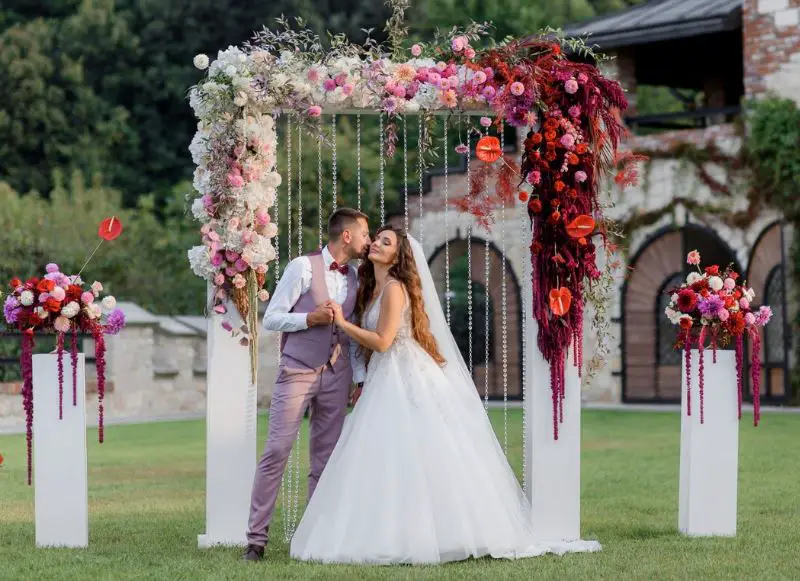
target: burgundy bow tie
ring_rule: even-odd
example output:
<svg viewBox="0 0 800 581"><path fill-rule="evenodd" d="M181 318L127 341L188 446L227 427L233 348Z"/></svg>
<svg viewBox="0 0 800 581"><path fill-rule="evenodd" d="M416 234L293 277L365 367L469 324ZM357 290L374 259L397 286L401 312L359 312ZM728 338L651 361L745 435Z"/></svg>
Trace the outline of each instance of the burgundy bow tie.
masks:
<svg viewBox="0 0 800 581"><path fill-rule="evenodd" d="M342 275L347 275L349 270L349 266L347 264L343 265L339 265L336 261L333 261L330 266L328 270L334 271L338 270Z"/></svg>

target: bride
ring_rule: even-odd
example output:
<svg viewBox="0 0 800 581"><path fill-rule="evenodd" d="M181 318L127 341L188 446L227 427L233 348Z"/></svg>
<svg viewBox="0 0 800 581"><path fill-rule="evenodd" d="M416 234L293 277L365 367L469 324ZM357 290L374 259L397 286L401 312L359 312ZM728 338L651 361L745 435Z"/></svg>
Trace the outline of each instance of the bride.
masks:
<svg viewBox="0 0 800 581"><path fill-rule="evenodd" d="M592 551L601 549L596 541L547 544L533 543L530 531L530 507L500 447L470 375L447 326L421 245L398 229L383 227L378 232L362 269L355 315L364 328L346 321L334 304L335 323L364 348L369 362L363 393L346 425L290 545L292 558L330 563L432 564L482 557L515 558L537 556L547 552Z"/></svg>

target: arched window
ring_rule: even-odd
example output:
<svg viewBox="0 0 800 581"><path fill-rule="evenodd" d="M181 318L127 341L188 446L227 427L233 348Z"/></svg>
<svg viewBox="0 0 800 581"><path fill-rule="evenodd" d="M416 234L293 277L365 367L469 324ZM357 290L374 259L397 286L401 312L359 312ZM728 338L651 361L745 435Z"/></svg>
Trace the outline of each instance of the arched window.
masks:
<svg viewBox="0 0 800 581"><path fill-rule="evenodd" d="M772 364L784 364L786 357L784 337L784 321L783 316L784 294L784 272L782 264L774 267L768 276L765 288L764 304L771 306L773 314L771 321L764 329L765 334L764 355L765 363Z"/></svg>
<svg viewBox="0 0 800 581"><path fill-rule="evenodd" d="M674 273L663 282L656 298L656 313L655 311L657 333L656 362L658 366L681 366L681 353L674 348L676 333L676 328L666 316L664 311L670 302L669 290L680 286L684 280L683 273Z"/></svg>

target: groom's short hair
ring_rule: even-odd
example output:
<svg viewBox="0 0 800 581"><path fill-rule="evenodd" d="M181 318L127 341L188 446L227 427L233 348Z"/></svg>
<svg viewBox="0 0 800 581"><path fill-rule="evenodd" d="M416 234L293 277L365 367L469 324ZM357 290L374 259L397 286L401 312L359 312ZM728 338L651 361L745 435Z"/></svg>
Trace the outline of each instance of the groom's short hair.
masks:
<svg viewBox="0 0 800 581"><path fill-rule="evenodd" d="M329 239L334 240L338 240L346 229L351 226L360 219L368 220L367 215L353 208L342 207L333 212L329 218L327 230Z"/></svg>

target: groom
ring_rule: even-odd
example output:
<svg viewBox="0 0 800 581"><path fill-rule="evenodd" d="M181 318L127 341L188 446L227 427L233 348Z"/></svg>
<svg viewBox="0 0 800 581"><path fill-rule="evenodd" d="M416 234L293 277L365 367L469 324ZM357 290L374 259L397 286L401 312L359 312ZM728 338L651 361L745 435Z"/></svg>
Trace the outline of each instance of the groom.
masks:
<svg viewBox="0 0 800 581"><path fill-rule="evenodd" d="M310 497L341 433L351 384L363 382L365 371L363 364L356 355L357 345L334 325L331 301L341 305L345 318L352 315L356 299L357 271L349 262L363 255L370 243L367 216L350 208L340 208L331 215L328 222L328 243L322 250L291 260L271 297L264 319L265 329L281 332L281 358L269 414L269 430L264 452L257 467L253 486L247 538L248 546L242 558L247 561L262 560L282 476L306 409L310 404L310 445L311 467L308 479L308 492ZM359 388L352 397L357 400Z"/></svg>

